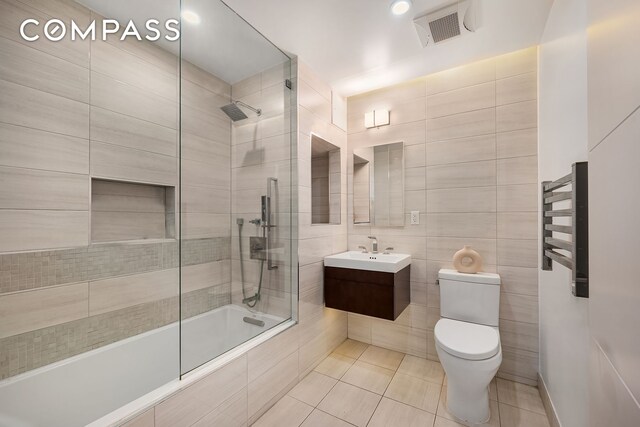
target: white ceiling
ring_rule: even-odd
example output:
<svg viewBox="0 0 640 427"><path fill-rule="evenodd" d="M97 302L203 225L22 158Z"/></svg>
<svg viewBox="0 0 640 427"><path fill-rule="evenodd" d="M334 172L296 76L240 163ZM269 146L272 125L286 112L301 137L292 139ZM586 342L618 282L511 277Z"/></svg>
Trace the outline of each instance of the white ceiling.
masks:
<svg viewBox="0 0 640 427"><path fill-rule="evenodd" d="M157 42L163 48L177 54L180 47L184 58L231 84L281 63L288 59L285 55L226 6L218 0L182 0L182 8L194 11L201 17L201 22L196 25L183 22L181 30L181 44L167 42L163 39ZM180 19L180 0L75 0L109 19L116 19L124 26L131 18L142 33L145 28L145 22L152 17L163 23L169 18Z"/></svg>
<svg viewBox="0 0 640 427"><path fill-rule="evenodd" d="M291 54L297 55L343 96L350 96L484 58L535 45L539 42L553 0L479 0L481 28L475 33L456 38L439 45L423 48L413 26L413 19L452 0L413 0L413 8L403 17L392 16L389 9L391 0L225 0L228 5L278 47ZM182 24L182 56L231 84L284 61L285 56L234 13L217 0L182 0L183 8L195 11L203 18L199 25ZM141 29L148 18L163 20L178 16L179 0L77 0L104 15L125 22L132 18ZM164 48L176 50L175 45Z"/></svg>
<svg viewBox="0 0 640 427"><path fill-rule="evenodd" d="M451 0L413 0L413 8L403 17L392 16L389 10L391 0L224 0L239 14L283 50L297 55L343 96L349 96L488 57L535 45L539 42L553 0L479 0L482 27L475 33L434 46L422 48L412 22L414 18Z"/></svg>

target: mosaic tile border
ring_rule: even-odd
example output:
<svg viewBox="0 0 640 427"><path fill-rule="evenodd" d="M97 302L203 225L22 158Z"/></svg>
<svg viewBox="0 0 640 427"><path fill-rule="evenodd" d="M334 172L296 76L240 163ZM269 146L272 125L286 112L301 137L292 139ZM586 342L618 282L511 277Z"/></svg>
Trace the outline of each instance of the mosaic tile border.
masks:
<svg viewBox="0 0 640 427"><path fill-rule="evenodd" d="M178 267L178 241L173 242L135 243L115 243L91 245L86 247L45 251L0 254L0 294L41 288L51 286L88 281ZM214 238L192 239L182 241L182 265L195 265L230 258L231 252L231 237L216 237Z"/></svg>
<svg viewBox="0 0 640 427"><path fill-rule="evenodd" d="M178 321L178 296L126 308L61 324L0 339L0 380L8 378L95 349ZM229 283L189 292L183 295L182 318L188 318L231 303Z"/></svg>

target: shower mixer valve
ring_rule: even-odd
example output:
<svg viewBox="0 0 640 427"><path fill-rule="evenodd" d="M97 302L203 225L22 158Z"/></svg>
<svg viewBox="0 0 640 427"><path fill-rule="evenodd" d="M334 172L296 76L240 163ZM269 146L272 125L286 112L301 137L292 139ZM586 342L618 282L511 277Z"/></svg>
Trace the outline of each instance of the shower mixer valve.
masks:
<svg viewBox="0 0 640 427"><path fill-rule="evenodd" d="M266 252L267 249L266 244L266 238L258 236L250 236L250 259L259 260L263 260L263 261L267 259Z"/></svg>

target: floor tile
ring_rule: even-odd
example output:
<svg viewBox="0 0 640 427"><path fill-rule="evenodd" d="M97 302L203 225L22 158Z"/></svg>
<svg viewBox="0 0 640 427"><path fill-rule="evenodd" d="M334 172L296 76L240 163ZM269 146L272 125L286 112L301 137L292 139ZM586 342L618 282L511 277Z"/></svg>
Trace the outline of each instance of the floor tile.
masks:
<svg viewBox="0 0 640 427"><path fill-rule="evenodd" d="M341 354L355 359L359 358L369 345L365 343L351 339L347 339L339 346L333 351L336 353Z"/></svg>
<svg viewBox="0 0 640 427"><path fill-rule="evenodd" d="M432 426L434 422L434 415L430 413L407 405L387 398L383 397L378 406L371 420L367 427L395 427L399 426L406 427L419 427Z"/></svg>
<svg viewBox="0 0 640 427"><path fill-rule="evenodd" d="M349 384L338 382L325 398L321 402L317 408L321 410L350 423L355 425L365 427L376 408L381 398L381 396Z"/></svg>
<svg viewBox="0 0 640 427"><path fill-rule="evenodd" d="M439 398L442 387L437 384L422 380L422 379L401 374L396 374L385 392L384 396L403 403L407 404L434 414L436 413Z"/></svg>
<svg viewBox="0 0 640 427"><path fill-rule="evenodd" d="M498 402L494 400L490 400L490 419L488 423L480 424L476 427L501 427L500 422L500 418L498 406ZM446 406L447 398L447 387L443 387L438 404L437 412L437 416L449 419L450 420L455 421L455 417L449 413Z"/></svg>
<svg viewBox="0 0 640 427"><path fill-rule="evenodd" d="M467 427L462 424L460 424L454 421L441 417L437 416L435 420L434 427Z"/></svg>
<svg viewBox="0 0 640 427"><path fill-rule="evenodd" d="M398 373L420 378L426 381L442 384L444 379L444 371L440 363L417 357L409 355L406 355L398 369Z"/></svg>
<svg viewBox="0 0 640 427"><path fill-rule="evenodd" d="M314 371L312 371L288 393L290 396L295 398L314 407L316 407L337 382L338 380Z"/></svg>
<svg viewBox="0 0 640 427"><path fill-rule="evenodd" d="M401 363L405 354L394 351L374 346L369 346L362 354L359 359L364 362L380 366L387 369L396 370Z"/></svg>
<svg viewBox="0 0 640 427"><path fill-rule="evenodd" d="M497 387L497 378L494 377L489 386L489 396L490 400L494 400L496 401L498 400Z"/></svg>
<svg viewBox="0 0 640 427"><path fill-rule="evenodd" d="M313 410L314 408L289 396L285 396L279 401L252 425L255 427L298 427Z"/></svg>
<svg viewBox="0 0 640 427"><path fill-rule="evenodd" d="M498 378L497 381L498 401L513 406L530 411L545 415L546 414L538 389L534 387Z"/></svg>
<svg viewBox="0 0 640 427"><path fill-rule="evenodd" d="M301 426L302 427L352 427L352 425L342 420L319 410L315 409L307 418Z"/></svg>
<svg viewBox="0 0 640 427"><path fill-rule="evenodd" d="M550 425L546 415L544 415L522 409L503 403L499 403L499 408L502 427L549 427Z"/></svg>
<svg viewBox="0 0 640 427"><path fill-rule="evenodd" d="M365 344L352 340L347 340L320 364L283 398L253 425L260 427L341 427L356 426L379 427L383 426L396 427L458 427L462 426L446 409L447 378L440 363ZM489 387L491 418L483 427L550 427L537 389L520 383L494 378Z"/></svg>
<svg viewBox="0 0 640 427"><path fill-rule="evenodd" d="M391 381L395 373L393 370L387 369L358 360L352 365L342 378L341 381L351 384L375 393L382 395Z"/></svg>
<svg viewBox="0 0 640 427"><path fill-rule="evenodd" d="M344 374L351 366L356 360L340 354L335 353L331 353L328 357L319 364L314 370L318 372L329 376L336 379L340 379Z"/></svg>

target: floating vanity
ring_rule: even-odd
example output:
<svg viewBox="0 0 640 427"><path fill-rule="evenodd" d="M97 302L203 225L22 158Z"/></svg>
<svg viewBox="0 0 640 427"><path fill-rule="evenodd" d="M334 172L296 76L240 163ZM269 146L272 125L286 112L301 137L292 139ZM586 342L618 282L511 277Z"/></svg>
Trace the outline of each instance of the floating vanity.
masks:
<svg viewBox="0 0 640 427"><path fill-rule="evenodd" d="M391 320L395 320L410 303L410 272L411 256L407 254L401 254L365 253L357 251L349 251L324 258L324 295L326 307Z"/></svg>

